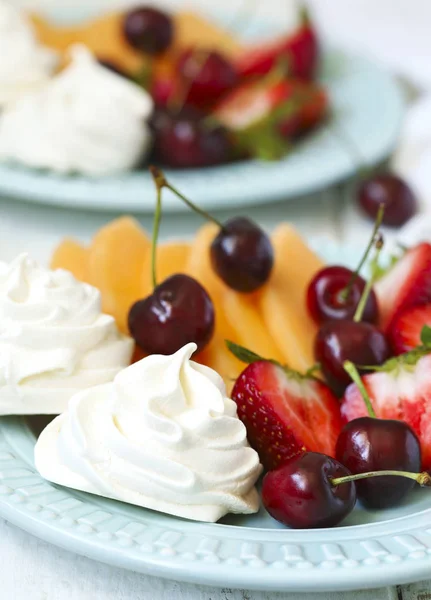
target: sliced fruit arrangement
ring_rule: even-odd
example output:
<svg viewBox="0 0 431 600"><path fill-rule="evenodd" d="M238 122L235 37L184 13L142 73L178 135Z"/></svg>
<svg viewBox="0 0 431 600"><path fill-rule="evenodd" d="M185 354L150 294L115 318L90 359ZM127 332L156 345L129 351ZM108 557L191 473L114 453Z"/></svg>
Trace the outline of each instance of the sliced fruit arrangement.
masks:
<svg viewBox="0 0 431 600"><path fill-rule="evenodd" d="M250 445L256 449L267 472L262 489L263 504L274 518L291 527L323 527L337 525L351 512L358 498L366 508L379 509L393 507L403 500L416 483L430 488L431 477L425 470L431 469L431 245L425 242L404 251L386 272L379 263L384 241L380 230L387 202L380 203L371 237L355 272L340 265L324 265L289 224L281 224L270 237L250 218L238 217L222 222L201 209L169 182L159 168L151 167L157 194L152 241L132 218L122 217L98 231L88 249L67 239L55 251L51 266L69 269L80 279L96 285L101 291L104 310L113 314L124 331L128 329L137 343L136 359L151 353L170 354L191 340L198 345L198 360L222 374L237 406L238 415L246 427ZM166 188L207 221L192 241L157 244L162 217L162 195ZM371 275L366 280L361 273L367 261Z"/></svg>
<svg viewBox="0 0 431 600"><path fill-rule="evenodd" d="M193 12L170 14L146 5L138 5L128 11L111 12L86 23L69 27L58 26L35 14L33 20L37 36L43 44L60 52L67 62L67 52L71 45L79 43L86 45L103 65L143 86L153 98L157 110L151 122L154 139L153 161L175 168L205 167L244 158L255 157L267 160L278 159L287 153L296 139L321 123L329 113L329 101L324 89L315 79L320 56L316 32L308 14L303 10L297 29L289 34L257 46L245 46L231 33Z"/></svg>

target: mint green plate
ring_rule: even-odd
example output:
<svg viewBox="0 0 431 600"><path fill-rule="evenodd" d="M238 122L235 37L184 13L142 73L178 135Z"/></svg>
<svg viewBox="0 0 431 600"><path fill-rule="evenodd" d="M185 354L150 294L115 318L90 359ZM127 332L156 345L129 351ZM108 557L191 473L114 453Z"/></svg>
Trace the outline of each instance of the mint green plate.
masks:
<svg viewBox="0 0 431 600"><path fill-rule="evenodd" d="M230 516L217 524L204 524L192 522L53 485L43 480L35 470L33 460L35 434L46 422L46 418L27 419L6 417L0 419L0 515L20 527L45 540L79 554L120 567L171 579L225 587L295 592L362 589L421 580L431 577L431 490L416 490L396 509L373 512L367 511L358 506L345 522L337 528L317 530L288 530L274 521L262 510L258 515L239 517ZM355 264L356 252L348 247L340 248L322 240L315 245L330 263L342 256L347 264Z"/></svg>
<svg viewBox="0 0 431 600"><path fill-rule="evenodd" d="M278 200L284 200L316 192L349 177L358 166L357 155L368 164L372 165L386 158L394 148L397 141L404 110L404 99L399 87L392 77L379 66L363 58L328 50L324 55L321 78L329 93L334 116L330 126L323 126L294 148L291 154L276 162L247 161L206 169L167 171L168 177L185 193L207 209L257 204ZM44 171L31 170L18 165L2 164L0 168L0 195L40 203L93 210L145 212L153 211L155 199L152 180L146 171L126 173L120 176L93 178L81 176L64 176ZM246 38L255 40L276 27L267 23L252 23L245 33ZM184 205L167 192L164 204L166 210L179 211L184 209ZM79 20L86 16L82 7L63 15L62 21Z"/></svg>

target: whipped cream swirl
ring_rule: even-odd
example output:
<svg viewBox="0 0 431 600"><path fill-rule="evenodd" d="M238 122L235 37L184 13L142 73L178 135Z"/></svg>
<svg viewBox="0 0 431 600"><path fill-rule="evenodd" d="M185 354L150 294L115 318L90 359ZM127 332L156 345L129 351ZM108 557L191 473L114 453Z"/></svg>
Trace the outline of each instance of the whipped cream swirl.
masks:
<svg viewBox="0 0 431 600"><path fill-rule="evenodd" d="M56 53L40 45L37 41L31 24L22 12L8 3L0 0L0 108L46 82L52 74L57 64L58 60Z"/></svg>
<svg viewBox="0 0 431 600"><path fill-rule="evenodd" d="M101 176L131 169L141 161L151 145L151 136L147 121L153 110L153 102L148 93L134 83L100 65L84 46L75 46L72 50L72 62L66 69L37 91L27 95L6 109L0 121L0 159L18 162L31 167L48 169L62 173L78 173L94 176Z"/></svg>
<svg viewBox="0 0 431 600"><path fill-rule="evenodd" d="M259 501L254 485L261 472L258 455L247 443L245 426L237 417L235 403L226 397L226 389L220 376L213 370L189 360L197 345L190 343L172 356L152 355L129 367L117 375L113 383L93 388L78 394L70 401L68 411L53 421L41 434L35 448L36 467L44 478L59 484L190 519L215 522L227 513L252 513L258 511Z"/></svg>
<svg viewBox="0 0 431 600"><path fill-rule="evenodd" d="M89 285L78 282L71 273L62 270L50 271L39 266L23 253L10 264L0 262L0 414L58 414L66 409L69 399L78 391L88 387L112 381L118 372L130 363L133 347L133 341L119 333L113 317L101 313L101 300L99 290Z"/></svg>

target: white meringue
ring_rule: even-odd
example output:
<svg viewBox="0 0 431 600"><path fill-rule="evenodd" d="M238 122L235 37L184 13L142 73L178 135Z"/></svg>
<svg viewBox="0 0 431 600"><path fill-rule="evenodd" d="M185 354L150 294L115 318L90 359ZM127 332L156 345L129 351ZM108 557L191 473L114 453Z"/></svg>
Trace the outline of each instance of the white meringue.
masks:
<svg viewBox="0 0 431 600"><path fill-rule="evenodd" d="M35 36L30 22L20 10L8 3L0 0L0 108L1 108L42 85L50 78L58 62L57 54L51 50L40 45Z"/></svg>
<svg viewBox="0 0 431 600"><path fill-rule="evenodd" d="M50 271L39 266L23 254L9 264L0 262L0 415L15 414L58 414L66 409L69 399L78 391L94 385L110 382L121 369L130 364L133 347L133 340L119 334L113 317L101 313L101 300L99 291L87 284L78 282L71 273L62 270Z"/></svg>
<svg viewBox="0 0 431 600"><path fill-rule="evenodd" d="M153 110L153 101L147 92L134 83L100 65L84 46L76 46L71 50L72 62L68 67L40 89L23 97L5 110L0 121L0 159L18 162L31 167L47 169L61 173L78 173L94 176L101 176L129 170L139 163L151 146L151 136L147 121Z"/></svg>
<svg viewBox="0 0 431 600"><path fill-rule="evenodd" d="M113 383L92 388L76 395L70 402L68 411L50 423L40 436L35 448L35 461L37 469L44 478L58 484L193 520L215 522L227 513L252 513L258 511L259 499L254 485L261 472L258 455L247 443L245 426L237 417L235 403L226 397L226 389L220 376L212 370L189 360L197 345L190 343L172 356L152 355L129 367L117 375Z"/></svg>

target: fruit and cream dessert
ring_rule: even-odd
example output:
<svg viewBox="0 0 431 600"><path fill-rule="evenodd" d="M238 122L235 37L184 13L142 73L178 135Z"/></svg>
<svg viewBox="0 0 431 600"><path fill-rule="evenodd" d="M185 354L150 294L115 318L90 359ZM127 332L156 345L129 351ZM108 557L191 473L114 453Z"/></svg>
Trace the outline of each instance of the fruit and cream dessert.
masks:
<svg viewBox="0 0 431 600"><path fill-rule="evenodd" d="M110 382L120 370L130 364L134 344L130 338L119 333L113 316L102 314L100 292L92 286L78 282L70 272L61 270L51 271L40 266L23 253L9 264L0 262L0 414L58 414L65 410L69 399L78 391L99 384Z"/></svg>
<svg viewBox="0 0 431 600"><path fill-rule="evenodd" d="M237 27L223 27L193 11L167 12L139 3L131 9L105 13L87 22L62 26L36 14L28 14L39 43L51 49L60 59L60 70L66 68L44 92L12 107L6 117L0 141L0 160L12 159L29 167L44 168L59 172L103 175L144 166L149 144L148 130L143 122L149 117L152 137L151 162L180 169L207 167L244 159L276 160L284 157L301 138L322 123L329 114L329 99L324 87L318 80L318 68L321 56L316 29L305 11L290 1L284 31L260 43L246 44L241 41L241 23L249 20L249 7L236 16ZM2 37L0 49L8 43L0 61L0 85L3 62L17 78L22 71L16 69L17 45L4 41L16 38L8 31ZM34 41L35 50L31 56L22 53L23 77L40 79L41 51ZM72 69L68 68L70 49L77 45L84 46L95 57L92 66L83 60ZM101 65L117 76L108 78Z"/></svg>
<svg viewBox="0 0 431 600"><path fill-rule="evenodd" d="M58 63L58 56L55 51L39 43L37 39L31 22L25 14L10 4L2 0L0 4L0 111L6 105L14 101L45 83L53 73Z"/></svg>
<svg viewBox="0 0 431 600"><path fill-rule="evenodd" d="M406 222L417 209L417 199L407 183L390 172L365 177L358 189L358 199L363 209L376 223L358 267L354 271L341 265L324 265L290 224L280 224L270 236L249 217L236 217L223 222L202 210L172 185L159 168L150 167L157 193L152 242L133 219L122 217L98 231L89 248L67 239L55 251L51 264L69 269L79 278L100 287L105 310L115 316L120 327L131 334L137 345L136 357L149 356L126 371L132 373L151 360L161 360L160 355L182 355L192 342L198 361L218 371L229 388L250 443L267 472L262 487L263 505L274 518L292 528L334 527L350 514L358 498L365 509L389 509L403 501L416 484L431 487L431 314L431 244L425 241L387 257L385 267L380 260L385 244L380 225L395 226ZM210 222L202 227L191 242L157 244L165 188ZM62 423L66 428L63 456L72 456L70 439L86 440L80 429L68 427L73 418L63 415L42 436L42 440L62 439ZM69 478L70 473L59 468L46 477L78 487L82 480ZM72 407L79 407L91 390L72 401ZM363 277L366 263L369 274Z"/></svg>
<svg viewBox="0 0 431 600"><path fill-rule="evenodd" d="M153 110L153 101L147 92L134 83L125 79L102 66L84 46L74 46L71 51L71 63L50 81L35 91L24 96L6 108L0 120L0 158L43 169L48 169L61 173L72 173L77 172L93 176L107 175L131 169L143 160L151 145L151 135L147 122Z"/></svg>
<svg viewBox="0 0 431 600"><path fill-rule="evenodd" d="M188 344L172 355L151 355L120 372L111 383L94 387L76 394L71 400L67 411L50 423L40 436L35 448L35 464L42 476L55 483L189 519L214 522L228 513L255 513L259 507L259 498L254 485L261 472L258 454L247 443L246 428L237 416L235 403L227 398L225 386L220 376L212 370L190 360L197 345Z"/></svg>

